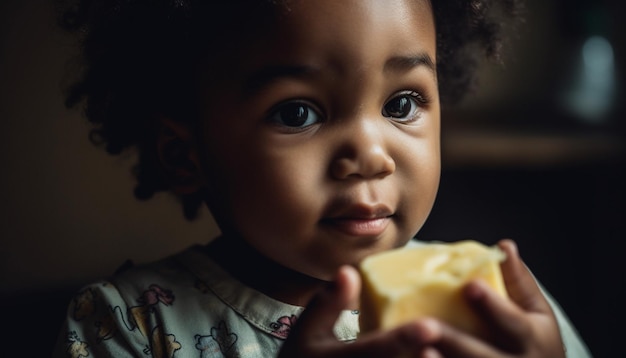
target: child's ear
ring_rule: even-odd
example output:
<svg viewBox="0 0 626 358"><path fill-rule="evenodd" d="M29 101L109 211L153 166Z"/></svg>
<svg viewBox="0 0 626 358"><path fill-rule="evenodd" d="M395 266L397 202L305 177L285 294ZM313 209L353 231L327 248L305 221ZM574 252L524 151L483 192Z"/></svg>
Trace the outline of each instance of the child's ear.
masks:
<svg viewBox="0 0 626 358"><path fill-rule="evenodd" d="M184 195L192 194L198 191L206 185L195 142L190 130L186 125L174 121L168 118L161 118L157 138L157 148L159 160L172 191L177 194Z"/></svg>

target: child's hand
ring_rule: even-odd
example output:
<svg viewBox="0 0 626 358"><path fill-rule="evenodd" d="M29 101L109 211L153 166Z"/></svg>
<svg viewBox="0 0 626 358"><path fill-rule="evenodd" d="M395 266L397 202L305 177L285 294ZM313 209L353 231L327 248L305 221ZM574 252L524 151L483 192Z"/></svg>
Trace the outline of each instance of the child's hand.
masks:
<svg viewBox="0 0 626 358"><path fill-rule="evenodd" d="M502 272L510 300L505 300L481 282L473 282L467 285L465 292L469 302L488 324L493 335L492 341L488 343L461 332L447 325L437 322L430 326L436 330L429 334L437 336L435 346L441 356L448 357L552 357L565 357L563 346L557 322L549 304L530 273L519 257L516 246L511 240L503 240L498 244L507 255L507 259L502 265Z"/></svg>
<svg viewBox="0 0 626 358"><path fill-rule="evenodd" d="M359 275L353 267L345 266L340 269L333 286L316 296L298 319L298 321L281 350L279 357L285 358L298 357L318 357L322 358L345 357L373 358L402 356L407 357L424 357L429 351L425 344L434 340L437 331L429 326L429 321L412 323L390 331L370 334L362 337L351 343L339 342L334 335L333 328L336 321L342 311L356 306L359 298L361 283Z"/></svg>
<svg viewBox="0 0 626 358"><path fill-rule="evenodd" d="M333 326L341 311L350 307L357 302L360 290L360 278L355 270L349 267L341 268L333 289L324 292L316 297L301 316L281 351L280 357L434 357L547 357L552 358L565 357L557 321L548 303L538 287L533 277L519 258L515 244L509 240L504 240L498 245L507 253L507 259L501 266L510 301L502 298L481 282L473 282L465 288L469 302L487 323L494 336L492 341L486 342L434 319L422 319L387 332L379 332L366 335L349 344L338 342L333 333Z"/></svg>

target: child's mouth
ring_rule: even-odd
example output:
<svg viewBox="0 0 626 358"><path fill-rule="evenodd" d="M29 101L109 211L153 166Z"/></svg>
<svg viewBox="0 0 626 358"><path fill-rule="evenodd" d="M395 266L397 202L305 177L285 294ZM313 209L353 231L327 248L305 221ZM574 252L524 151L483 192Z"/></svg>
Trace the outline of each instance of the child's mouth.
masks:
<svg viewBox="0 0 626 358"><path fill-rule="evenodd" d="M391 216L383 216L385 217L365 218L352 218L346 217L330 218L322 220L322 224L337 230L345 234L352 236L377 236L383 233L391 221Z"/></svg>
<svg viewBox="0 0 626 358"><path fill-rule="evenodd" d="M329 210L320 222L325 227L334 231L337 231L345 235L359 237L376 237L382 234L386 230L395 214L389 205L381 204L369 204L359 202L346 205L340 205Z"/></svg>

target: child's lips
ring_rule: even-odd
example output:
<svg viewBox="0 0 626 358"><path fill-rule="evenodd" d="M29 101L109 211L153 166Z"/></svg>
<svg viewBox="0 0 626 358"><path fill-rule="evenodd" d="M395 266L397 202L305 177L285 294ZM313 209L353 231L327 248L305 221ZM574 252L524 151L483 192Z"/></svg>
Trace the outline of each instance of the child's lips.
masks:
<svg viewBox="0 0 626 358"><path fill-rule="evenodd" d="M393 211L385 205L355 205L339 212L322 219L321 223L326 226L330 227L350 236L377 236L381 234L385 231L389 224L393 215Z"/></svg>
<svg viewBox="0 0 626 358"><path fill-rule="evenodd" d="M377 236L383 233L391 221L391 216L384 216L386 217L366 218L342 218L344 217L326 219L322 220L323 224L331 227L345 234L352 236Z"/></svg>

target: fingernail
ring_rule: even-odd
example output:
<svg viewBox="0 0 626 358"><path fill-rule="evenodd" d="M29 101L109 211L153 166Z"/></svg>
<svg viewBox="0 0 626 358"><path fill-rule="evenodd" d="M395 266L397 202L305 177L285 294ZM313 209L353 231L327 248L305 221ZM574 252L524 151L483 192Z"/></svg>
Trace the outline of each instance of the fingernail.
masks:
<svg viewBox="0 0 626 358"><path fill-rule="evenodd" d="M518 249L517 245L515 241L511 239L506 239L501 242L500 248L507 254L507 258L518 255Z"/></svg>

